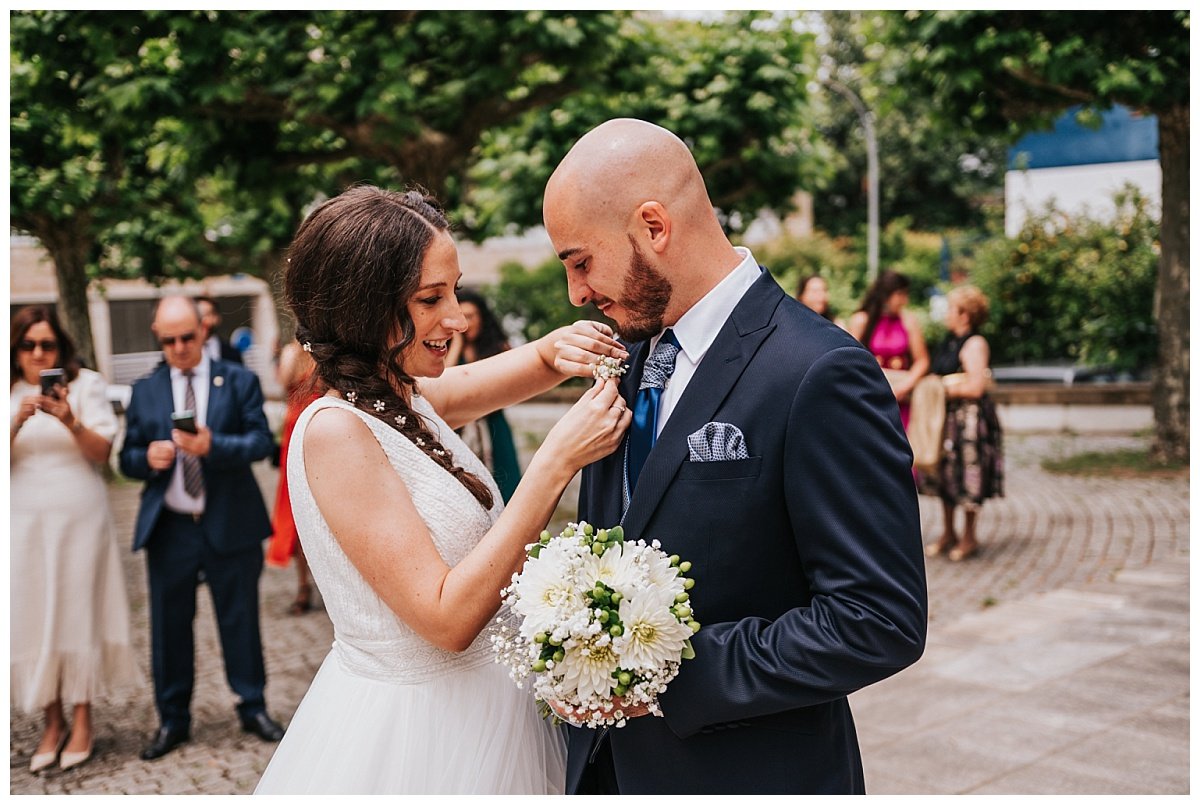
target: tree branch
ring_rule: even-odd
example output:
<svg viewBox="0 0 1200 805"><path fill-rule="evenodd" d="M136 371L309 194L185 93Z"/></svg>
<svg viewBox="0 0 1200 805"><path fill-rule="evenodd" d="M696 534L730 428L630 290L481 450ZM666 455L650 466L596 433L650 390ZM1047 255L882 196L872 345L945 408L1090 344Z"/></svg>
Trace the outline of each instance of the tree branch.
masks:
<svg viewBox="0 0 1200 805"><path fill-rule="evenodd" d="M1028 68L1007 68L1003 69L1015 79L1035 88L1059 95L1068 100L1085 104L1091 104L1096 102L1097 98L1094 94L1075 88L1049 82Z"/></svg>

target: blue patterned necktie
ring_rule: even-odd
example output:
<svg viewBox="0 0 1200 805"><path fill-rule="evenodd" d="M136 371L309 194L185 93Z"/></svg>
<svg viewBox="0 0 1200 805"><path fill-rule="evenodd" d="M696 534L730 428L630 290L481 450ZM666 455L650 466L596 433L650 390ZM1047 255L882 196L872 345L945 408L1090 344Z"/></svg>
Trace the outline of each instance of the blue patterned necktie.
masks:
<svg viewBox="0 0 1200 805"><path fill-rule="evenodd" d="M628 466L629 490L634 489L641 470L656 440L659 408L662 391L674 371L676 358L680 350L679 344L672 331L668 328L663 334L653 352L645 362L641 382L635 399L628 448Z"/></svg>

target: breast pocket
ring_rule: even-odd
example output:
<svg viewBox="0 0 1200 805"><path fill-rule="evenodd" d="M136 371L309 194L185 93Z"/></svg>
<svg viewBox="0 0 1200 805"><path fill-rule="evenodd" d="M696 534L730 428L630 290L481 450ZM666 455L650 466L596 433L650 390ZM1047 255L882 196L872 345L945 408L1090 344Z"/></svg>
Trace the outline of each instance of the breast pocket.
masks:
<svg viewBox="0 0 1200 805"><path fill-rule="evenodd" d="M750 458L725 461L708 461L702 462L686 461L679 468L678 481L724 481L740 479L752 479L757 477L761 471L762 461L762 456L755 456Z"/></svg>

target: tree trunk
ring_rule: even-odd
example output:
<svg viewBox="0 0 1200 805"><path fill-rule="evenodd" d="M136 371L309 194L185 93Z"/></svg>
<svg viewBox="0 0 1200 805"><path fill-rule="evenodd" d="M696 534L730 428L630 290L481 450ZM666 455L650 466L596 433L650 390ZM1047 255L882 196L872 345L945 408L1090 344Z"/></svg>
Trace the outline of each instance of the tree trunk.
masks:
<svg viewBox="0 0 1200 805"><path fill-rule="evenodd" d="M1162 184L1161 248L1154 309L1158 338L1158 356L1152 391L1155 425L1155 435L1150 457L1157 462L1188 462L1190 453L1189 398L1190 371L1189 236L1190 111L1186 104L1158 112L1159 143Z"/></svg>
<svg viewBox="0 0 1200 805"><path fill-rule="evenodd" d="M33 233L47 250L54 263L58 290L58 310L62 325L75 343L78 355L88 368L97 369L88 302L88 285L87 264L94 245L88 232L88 227L77 222L52 221L36 228Z"/></svg>

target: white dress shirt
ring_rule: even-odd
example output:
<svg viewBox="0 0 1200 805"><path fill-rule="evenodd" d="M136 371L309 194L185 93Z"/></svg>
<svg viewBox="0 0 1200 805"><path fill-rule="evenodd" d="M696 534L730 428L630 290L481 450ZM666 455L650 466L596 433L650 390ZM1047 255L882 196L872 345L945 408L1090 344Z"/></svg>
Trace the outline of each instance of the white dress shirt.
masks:
<svg viewBox="0 0 1200 805"><path fill-rule="evenodd" d="M743 256L742 261L717 285L681 316L677 323L670 328L678 341L681 349L676 359L674 371L667 383L660 399L656 436L660 434L665 424L705 355L732 312L746 292L761 275L761 269L749 249L735 246L735 251ZM661 337L661 333L652 339L649 347L651 355Z"/></svg>
<svg viewBox="0 0 1200 805"><path fill-rule="evenodd" d="M203 493L196 499L186 492L181 458L185 453L176 445L176 461L170 482L165 495L165 506L172 511L187 514L203 514L207 495ZM198 427L206 425L206 415L210 384L211 367L209 358L206 354L197 366L193 368L192 382L195 399L195 420ZM186 380L182 371L172 367L170 371L174 409L176 413L185 410Z"/></svg>

